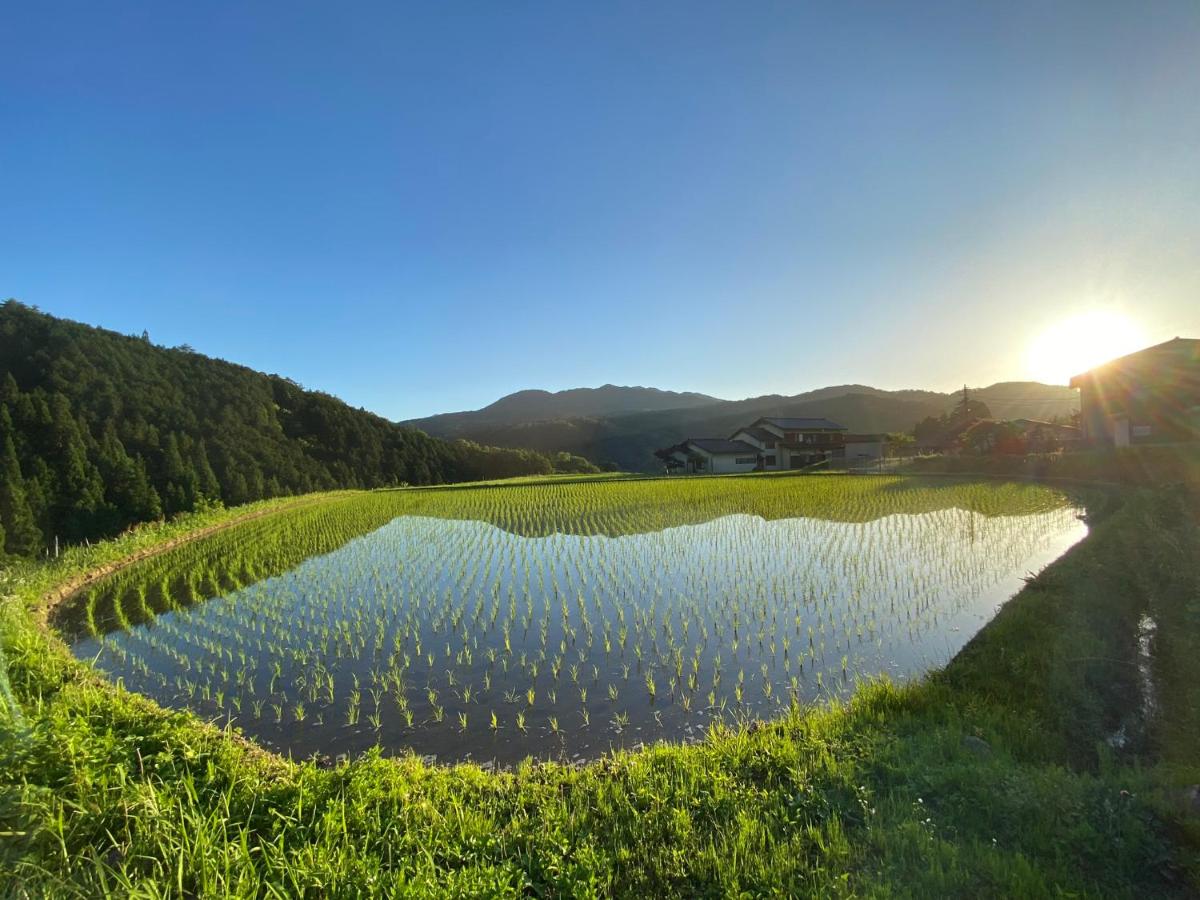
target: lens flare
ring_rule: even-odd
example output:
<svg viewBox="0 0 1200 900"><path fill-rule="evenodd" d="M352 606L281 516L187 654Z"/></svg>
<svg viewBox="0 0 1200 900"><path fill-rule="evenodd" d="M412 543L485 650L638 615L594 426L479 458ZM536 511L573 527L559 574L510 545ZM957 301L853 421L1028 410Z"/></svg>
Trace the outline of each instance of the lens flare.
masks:
<svg viewBox="0 0 1200 900"><path fill-rule="evenodd" d="M1046 329L1032 341L1027 350L1026 368L1030 377L1038 381L1050 384L1066 384L1072 376L1081 373L1109 360L1142 348L1148 344L1145 333L1139 324L1124 314L1105 310L1093 310L1061 321Z"/></svg>

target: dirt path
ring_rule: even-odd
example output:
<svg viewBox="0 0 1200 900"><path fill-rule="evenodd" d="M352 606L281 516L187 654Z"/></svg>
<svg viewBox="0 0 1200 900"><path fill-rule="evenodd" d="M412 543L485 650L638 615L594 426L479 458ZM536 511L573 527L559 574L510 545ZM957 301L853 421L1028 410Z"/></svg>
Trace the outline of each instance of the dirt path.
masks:
<svg viewBox="0 0 1200 900"><path fill-rule="evenodd" d="M223 521L191 531L134 552L123 558L90 569L63 582L41 597L33 613L39 625L48 626L50 615L54 609L84 588L105 577L143 560L168 551L185 544L247 522L328 499L328 494L314 497L302 498L282 505L239 515Z"/></svg>

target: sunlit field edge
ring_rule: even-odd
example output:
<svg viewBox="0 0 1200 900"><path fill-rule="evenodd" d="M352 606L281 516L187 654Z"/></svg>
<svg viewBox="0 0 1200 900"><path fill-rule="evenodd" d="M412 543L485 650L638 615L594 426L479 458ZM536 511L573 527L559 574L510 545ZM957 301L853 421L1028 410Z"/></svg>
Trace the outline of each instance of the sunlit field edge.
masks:
<svg viewBox="0 0 1200 900"><path fill-rule="evenodd" d="M6 570L2 618L3 798L0 802L0 863L13 875L0 890L14 896L77 895L137 889L147 896L546 893L565 895L770 893L1027 895L1058 892L1187 895L1196 889L1195 822L1178 804L1178 788L1200 778L1186 748L1196 746L1194 627L1162 631L1160 699L1173 713L1167 727L1147 728L1141 744L1118 751L1105 740L1130 710L1138 640L1131 628L1151 606L1160 623L1190 622L1189 587L1197 584L1195 502L1178 494L1129 494L1109 504L1086 541L1030 583L945 671L907 688L865 685L848 704L792 713L780 721L714 733L702 744L620 753L584 768L542 764L493 775L469 765L445 768L369 756L331 769L283 760L183 713L171 713L107 683L74 659L38 619L46 598L95 569L200 529L319 498L268 501L251 510L213 511L70 552L56 562Z"/></svg>

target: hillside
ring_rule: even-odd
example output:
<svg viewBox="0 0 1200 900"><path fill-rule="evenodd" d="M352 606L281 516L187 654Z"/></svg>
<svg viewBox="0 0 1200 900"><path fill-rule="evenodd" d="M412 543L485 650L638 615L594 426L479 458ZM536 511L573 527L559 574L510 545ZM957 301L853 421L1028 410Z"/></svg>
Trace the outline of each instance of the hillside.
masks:
<svg viewBox="0 0 1200 900"><path fill-rule="evenodd" d="M701 400L705 395L658 392L666 397L690 397L688 405L612 413L560 414L565 405L549 399L539 405L539 397L554 398L563 394L584 395L587 389L552 394L530 391L508 396L480 410L413 420L406 423L439 437L466 438L497 446L525 448L545 453L565 451L585 457L596 463L634 471L655 471L657 464L652 451L687 437L722 436L762 415L828 417L859 433L906 431L924 417L941 415L957 402L960 395L920 390L888 391L862 385L830 386L792 396L768 395L735 401L713 399ZM971 396L986 403L994 416L1002 418L1067 416L1079 406L1073 389L1030 382L1005 382L971 391ZM615 392L648 390L644 388L616 388L610 385L601 389L615 408ZM631 395L627 405L639 402Z"/></svg>
<svg viewBox="0 0 1200 900"><path fill-rule="evenodd" d="M630 387L607 384L597 388L579 388L552 392L541 390L526 390L510 394L476 412L446 414L432 418L454 423L464 416L466 421L510 423L540 419L618 415L702 406L723 401L707 395L689 392L675 392L639 386Z"/></svg>
<svg viewBox="0 0 1200 900"><path fill-rule="evenodd" d="M26 556L59 542L76 542L116 533L131 524L197 508L212 500L236 505L261 498L334 488L370 488L404 483L429 484L551 472L555 465L590 469L582 460L552 460L527 450L490 448L463 441L452 443L394 423L283 378L201 355L186 348L167 349L142 339L59 319L11 300L0 307L0 550Z"/></svg>

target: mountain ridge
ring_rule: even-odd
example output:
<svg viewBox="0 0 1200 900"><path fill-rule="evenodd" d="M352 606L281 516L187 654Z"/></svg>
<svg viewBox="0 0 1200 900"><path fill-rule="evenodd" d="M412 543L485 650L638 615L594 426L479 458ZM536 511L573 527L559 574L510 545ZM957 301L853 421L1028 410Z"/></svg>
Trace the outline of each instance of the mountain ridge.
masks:
<svg viewBox="0 0 1200 900"><path fill-rule="evenodd" d="M538 407L538 399L605 390L610 411L618 405L615 391L658 391L644 388L623 388L611 384L596 388L578 388L560 392L523 391L502 398L478 410L414 419L401 423L447 439L464 438L496 446L579 454L598 464L636 471L654 471L653 450L688 437L723 436L763 415L831 417L855 432L884 432L909 430L924 417L941 415L958 402L959 394L917 389L887 390L859 384L826 386L794 395L767 394L740 400L703 399L707 394L659 391L658 395L693 398L689 405L652 409L628 408L592 415L555 415L556 404ZM1079 407L1077 396L1071 388L1026 381L1001 382L968 391L971 396L986 403L994 416L1001 418L1047 418L1068 415ZM638 402L638 396L628 395L630 406ZM507 402L518 395L518 403Z"/></svg>
<svg viewBox="0 0 1200 900"><path fill-rule="evenodd" d="M617 414L624 412L651 411L689 407L724 401L719 398L693 392L678 392L643 386L625 386L608 383L595 388L583 387L551 391L540 389L525 389L508 394L479 409L444 413L402 423L431 421L450 422L466 417L477 421L500 422ZM528 418L534 408L541 412L532 419Z"/></svg>

